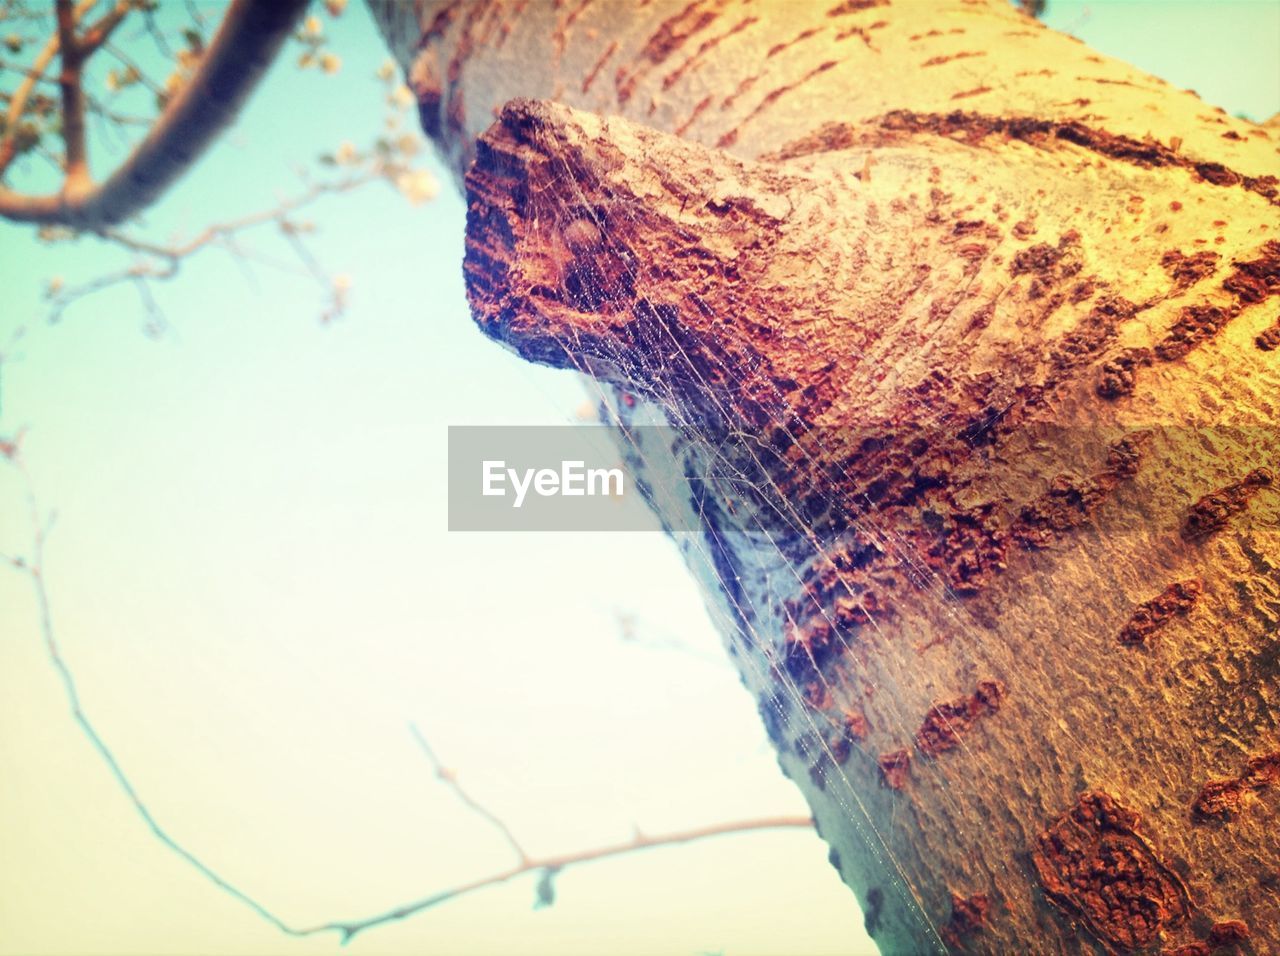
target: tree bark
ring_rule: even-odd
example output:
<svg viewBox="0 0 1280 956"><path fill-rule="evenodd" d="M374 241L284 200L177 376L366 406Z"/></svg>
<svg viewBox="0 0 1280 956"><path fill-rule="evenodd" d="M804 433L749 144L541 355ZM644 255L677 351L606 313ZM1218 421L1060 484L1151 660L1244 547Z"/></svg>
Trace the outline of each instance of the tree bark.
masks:
<svg viewBox="0 0 1280 956"><path fill-rule="evenodd" d="M535 361L583 369L614 388L613 412L624 425L659 407L679 439L633 453L653 488L718 467L751 482L712 484L701 497L654 501L686 555L776 746L883 952L1207 952L1221 943L1280 953L1280 843L1274 825L1280 782L1280 494L1276 488L1280 266L1277 129L1244 122L1033 22L1000 0L765 2L374 2L375 14L418 95L423 121L469 192L467 282L475 316L486 332Z"/></svg>

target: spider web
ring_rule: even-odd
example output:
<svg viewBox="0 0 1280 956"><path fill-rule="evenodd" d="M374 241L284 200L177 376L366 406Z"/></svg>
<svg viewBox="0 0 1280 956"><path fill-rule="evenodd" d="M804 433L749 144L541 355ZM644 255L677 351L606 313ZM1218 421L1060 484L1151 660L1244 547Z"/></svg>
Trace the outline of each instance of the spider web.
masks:
<svg viewBox="0 0 1280 956"><path fill-rule="evenodd" d="M634 350L588 342L572 329L560 343L565 365L581 373L647 496L698 577L745 682L754 693L773 688L788 706L769 705L783 737L814 739L824 766L825 794L879 865L916 926L913 934L939 952L948 951L944 928L928 915L946 904L916 887L892 849L900 801L895 799L889 820L871 810L865 789L869 775L857 779L845 770L829 739L834 721L808 704L804 689L784 664L786 628L802 626L787 606L806 591L806 571L834 557L842 541L865 541L901 566L917 591L926 592L952 625L947 640L963 643L972 660L982 662L982 629L961 606L952 585L936 570L923 562L916 547L881 515L879 506L864 494L858 502L828 494L829 512L839 513L843 526L835 531L813 519L776 480L777 466L759 436L734 425L735 411L728 403L733 393L765 394L782 411L772 425L803 457L796 465L828 465L841 459L819 431L806 427L799 412L757 362L735 369L727 386L704 376L669 322L655 322L639 360ZM538 152L552 158L548 184L531 188L578 200L557 200L559 229L574 228L586 215L602 236L610 234L610 221L640 219L633 200L589 196L549 139ZM635 260L623 257L625 273L607 277L601 270L581 269L576 297L589 303L641 297L642 276ZM825 620L841 660L861 642L837 623L829 602L805 600L803 604ZM879 619L842 573L835 587L863 613L866 627L885 638ZM914 741L916 728L893 706L876 709L896 740ZM594 376L604 364L627 370L642 398ZM831 681L825 667L811 669L831 702L849 699L849 690ZM947 425L928 405L916 404L923 427ZM682 379L699 393L705 405L691 409L687 394L670 384ZM670 443L659 448L645 438L660 431L647 425L669 425ZM993 773L1000 772L993 759L969 750L961 733L956 743ZM746 496L764 506L736 511L727 500ZM935 790L960 815L960 802L943 787ZM853 477L840 468L834 484L855 487ZM711 314L709 321L731 323L740 317ZM707 424L708 407L725 427ZM751 652L736 654L735 635ZM873 689L893 693L892 685L873 684Z"/></svg>

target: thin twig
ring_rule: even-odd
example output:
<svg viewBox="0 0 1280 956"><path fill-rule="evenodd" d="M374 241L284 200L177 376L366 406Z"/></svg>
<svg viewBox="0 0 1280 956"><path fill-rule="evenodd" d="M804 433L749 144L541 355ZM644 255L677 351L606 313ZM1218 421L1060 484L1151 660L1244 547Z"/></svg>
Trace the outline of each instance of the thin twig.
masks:
<svg viewBox="0 0 1280 956"><path fill-rule="evenodd" d="M136 76L146 89L157 96L163 95L163 91L160 86L153 82L137 64L137 63L115 44L107 42L102 45L107 52Z"/></svg>
<svg viewBox="0 0 1280 956"><path fill-rule="evenodd" d="M20 457L19 438L0 443L0 455L20 472L32 528L32 556L0 556L31 581L35 594L41 635L48 659L59 677L74 720L107 767L117 785L154 836L219 889L233 897L284 934L297 938L336 932L344 944L358 934L378 926L399 921L481 889L496 886L526 874L542 873L545 880L572 866L647 850L687 843L718 836L776 829L811 829L814 823L810 817L780 816L723 823L657 835L647 835L637 831L628 841L575 852L534 858L526 856L504 825L474 801L449 776L440 776L473 809L491 819L504 831L521 858L517 865L364 918L327 922L305 927L291 925L219 873L177 839L158 821L82 707L77 684L57 642L44 570L45 550L54 515L43 516L31 478ZM440 775L443 769L424 739L414 727L414 733Z"/></svg>
<svg viewBox="0 0 1280 956"><path fill-rule="evenodd" d="M157 839L181 857L215 885L248 906L283 932L291 932L287 925L255 900L226 880L170 835L156 819L83 709L75 679L61 652L56 636L44 573L45 546L52 526L53 516L43 517L34 490L34 486L15 446L5 457L18 469L23 483L33 535L32 553L29 559L9 557L11 565L26 575L32 583L35 594L41 633L47 656L60 679L75 722L104 761L119 787Z"/></svg>
<svg viewBox="0 0 1280 956"><path fill-rule="evenodd" d="M112 125L121 126L150 126L151 120L145 116L121 113L112 109L100 99L90 94L87 98L86 104L90 112L94 113Z"/></svg>
<svg viewBox="0 0 1280 956"><path fill-rule="evenodd" d="M410 724L410 731L431 764L436 777L450 788L462 802L487 821L502 834L521 864L528 864L529 856L508 826L493 812L481 804L462 787L457 778L456 772L443 765L419 729L415 724Z"/></svg>
<svg viewBox="0 0 1280 956"><path fill-rule="evenodd" d="M168 327L168 323L163 312L156 301L149 286L147 277L140 275L135 277L134 284L144 309L148 317L148 321L144 327L145 333L152 338L159 338Z"/></svg>
<svg viewBox="0 0 1280 956"><path fill-rule="evenodd" d="M56 88L57 84L56 79L44 75L29 67L17 65L4 59L0 59L0 70L20 75L37 83ZM10 101L12 97L5 93L6 101Z"/></svg>
<svg viewBox="0 0 1280 956"><path fill-rule="evenodd" d="M621 642L652 649L678 652L716 666L723 666L728 660L722 656L714 656L703 652L680 637L664 629L656 629L643 621L638 614L616 608L612 611Z"/></svg>
<svg viewBox="0 0 1280 956"><path fill-rule="evenodd" d="M174 53L160 30L156 21L154 7L144 7L143 14L145 29L159 52L164 58L170 60L174 59Z"/></svg>
<svg viewBox="0 0 1280 956"><path fill-rule="evenodd" d="M299 195L282 201L274 207L222 223L211 225L184 242L157 243L118 229L104 229L94 235L142 257L129 267L97 277L82 284L62 289L52 296L51 321L59 321L69 307L87 296L126 282L173 280L185 262L213 245L238 254L231 240L239 234L259 226L274 223L286 226L291 215L327 196L349 192L385 177L374 170L353 174L342 179L312 184ZM340 310L328 275L306 248L295 228L285 230L286 238L302 264L304 274L311 276L331 297L323 316L330 321Z"/></svg>
<svg viewBox="0 0 1280 956"><path fill-rule="evenodd" d="M129 250L168 260L181 260L189 257L217 240L262 224L286 221L289 215L313 203L324 196L349 192L382 177L374 173L364 173L333 181L313 184L298 196L283 201L274 207L223 223L209 226L188 241L177 244L158 244L136 237L116 228L105 228L96 234Z"/></svg>
<svg viewBox="0 0 1280 956"><path fill-rule="evenodd" d="M339 932L344 944L359 933L379 925L400 920L481 889L499 885L526 874L549 871L555 873L572 866L646 850L692 842L717 836L775 829L812 829L813 821L810 817L781 816L718 824L657 835L635 834L631 840L590 850L531 859L511 869L478 879L401 906L370 918L340 922L332 922L304 929L293 934L303 936L326 931Z"/></svg>
<svg viewBox="0 0 1280 956"><path fill-rule="evenodd" d="M135 6L134 0L118 0L117 4L107 13L97 21L87 27L79 41L82 54L86 58L95 52L107 42L111 35Z"/></svg>

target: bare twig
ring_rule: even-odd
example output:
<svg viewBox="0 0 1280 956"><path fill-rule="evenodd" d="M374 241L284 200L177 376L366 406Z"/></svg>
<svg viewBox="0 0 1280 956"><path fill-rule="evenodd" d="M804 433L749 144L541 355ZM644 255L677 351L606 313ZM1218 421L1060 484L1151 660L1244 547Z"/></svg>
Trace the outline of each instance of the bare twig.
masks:
<svg viewBox="0 0 1280 956"><path fill-rule="evenodd" d="M501 833L522 864L529 862L529 856L508 826L494 813L474 799L459 783L456 772L443 765L417 726L411 723L410 730L416 741L432 765L436 777L452 789L462 802L487 821Z"/></svg>
<svg viewBox="0 0 1280 956"><path fill-rule="evenodd" d="M520 859L517 864L493 874L451 887L368 917L297 927L287 922L207 864L160 823L82 707L77 683L57 641L44 569L45 551L54 516L42 513L29 473L20 458L20 435L10 440L0 439L0 457L19 470L32 529L31 556L0 555L5 562L30 580L35 594L41 635L47 656L60 679L75 722L106 765L115 782L156 839L166 846L215 886L237 900L281 932L294 938L336 933L344 943L366 930L404 919L476 891L502 884L527 874L542 874L537 890L543 902L551 902L551 879L566 868L599 860L726 835L776 829L810 829L814 823L809 817L779 816L723 823L649 836L637 831L630 840L576 852L530 858L499 819L469 796L443 766L415 727L412 731L442 781L449 785L462 800L501 830Z"/></svg>
<svg viewBox="0 0 1280 956"><path fill-rule="evenodd" d="M646 850L698 841L717 836L775 829L811 829L814 821L808 817L779 816L718 824L657 835L635 834L631 840L585 851L530 859L515 867L458 886L401 906L371 918L322 924L299 931L293 935L310 935L326 931L339 932L344 943L359 933L376 926L403 919L478 890L502 884L523 875L542 872L556 873L572 866Z"/></svg>
<svg viewBox="0 0 1280 956"><path fill-rule="evenodd" d="M150 338L159 338L168 327L168 322L153 295L150 286L144 277L136 277L134 283L143 307L148 317L147 322L144 326L144 331Z"/></svg>
<svg viewBox="0 0 1280 956"><path fill-rule="evenodd" d="M188 258L219 239L266 223L288 221L289 216L325 196L348 192L382 178L376 173L362 173L338 180L312 184L300 195L283 201L274 207L223 223L209 226L186 242L168 245L150 242L113 228L105 229L96 234L127 249L175 262Z"/></svg>
<svg viewBox="0 0 1280 956"><path fill-rule="evenodd" d="M150 126L151 120L143 116L122 113L114 110L101 100L90 94L87 97L86 104L90 112L95 114L113 126Z"/></svg>
<svg viewBox="0 0 1280 956"><path fill-rule="evenodd" d="M146 30L157 50L166 59L171 61L174 57L173 51L164 37L156 21L154 8L145 6L142 12Z"/></svg>
<svg viewBox="0 0 1280 956"><path fill-rule="evenodd" d="M340 290L307 249L291 216L325 197L348 192L385 178L379 171L368 170L353 173L341 179L313 183L297 196L282 201L273 207L222 223L210 225L188 240L168 244L150 241L119 229L109 228L96 233L100 238L138 255L140 259L127 268L106 274L79 285L60 288L50 296L52 307L50 321L58 321L69 307L85 297L123 283L139 283L140 294L153 281L168 281L177 277L184 262L213 246L221 245L236 255L236 247L230 242L237 235L266 224L277 224L302 264L306 274L311 275L330 297L323 316L324 321L331 321L341 311ZM151 307L155 300L148 300L148 311L154 319L159 310Z"/></svg>
<svg viewBox="0 0 1280 956"><path fill-rule="evenodd" d="M147 90L157 96L162 95L164 90L150 79L137 63L115 44L109 43L103 43L105 50L122 65L132 72Z"/></svg>
<svg viewBox="0 0 1280 956"><path fill-rule="evenodd" d="M135 0L118 0L115 6L97 21L87 27L78 42L82 55L87 58L106 43L114 31L136 5Z"/></svg>
<svg viewBox="0 0 1280 956"><path fill-rule="evenodd" d="M30 67L15 64L7 60L0 58L0 70L20 75L38 84L43 84L47 86L56 87L57 83L56 79L48 77ZM5 96L8 103L13 97L6 92ZM56 45L53 51L56 55Z"/></svg>

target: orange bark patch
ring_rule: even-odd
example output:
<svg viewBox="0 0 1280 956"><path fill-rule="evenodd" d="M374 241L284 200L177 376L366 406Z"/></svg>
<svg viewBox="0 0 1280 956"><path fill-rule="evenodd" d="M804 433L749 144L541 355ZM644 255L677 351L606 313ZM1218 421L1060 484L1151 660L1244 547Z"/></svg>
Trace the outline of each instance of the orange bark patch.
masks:
<svg viewBox="0 0 1280 956"><path fill-rule="evenodd" d="M1028 549L1046 548L1065 533L1085 523L1103 502L1107 500L1122 480L1130 479L1138 473L1143 453L1143 447L1149 436L1149 432L1137 432L1119 441L1108 450L1106 469L1086 478L1068 473L1056 476L1045 493L1022 508L1011 530L1012 538Z"/></svg>
<svg viewBox="0 0 1280 956"><path fill-rule="evenodd" d="M981 718L998 712L1005 692L1004 683L994 680L980 681L975 692L971 695L935 705L929 711L916 735L916 747L926 755L932 757L959 746L961 737Z"/></svg>
<svg viewBox="0 0 1280 956"><path fill-rule="evenodd" d="M877 7L890 5L888 0L843 0L845 1L829 10L827 14L830 17L837 17Z"/></svg>
<svg viewBox="0 0 1280 956"><path fill-rule="evenodd" d="M1086 792L1079 795L1076 806L1051 823L1039 837L1031 857L1047 897L1067 918L1080 921L1105 945L1127 951L1151 945L1163 930L1179 923L1189 915L1191 906L1187 889L1180 879L1158 856L1139 828L1140 816L1104 792Z"/></svg>
<svg viewBox="0 0 1280 956"><path fill-rule="evenodd" d="M766 58L771 58L783 52L796 44L812 37L820 32L820 28L810 28L798 34L790 40L776 44L767 51Z"/></svg>
<svg viewBox="0 0 1280 956"><path fill-rule="evenodd" d="M1115 481L1105 474L1088 478L1071 475L1056 476L1046 493L1022 508L1013 530L1014 539L1027 548L1045 548L1064 532L1083 524L1109 495Z"/></svg>
<svg viewBox="0 0 1280 956"><path fill-rule="evenodd" d="M894 790L903 790L909 777L910 767L910 755L906 748L882 754L877 761L881 774L883 785Z"/></svg>
<svg viewBox="0 0 1280 956"><path fill-rule="evenodd" d="M1199 598L1202 588L1198 580L1190 579L1171 584L1157 596L1139 605L1128 622L1120 632L1118 639L1121 644L1132 646L1145 646L1155 633L1176 616L1186 616Z"/></svg>
<svg viewBox="0 0 1280 956"><path fill-rule="evenodd" d="M925 61L920 65L923 67L929 67L941 65L956 60L977 57L986 55L985 51L966 51L951 55L942 55L933 57Z"/></svg>
<svg viewBox="0 0 1280 956"><path fill-rule="evenodd" d="M1240 810L1246 798L1261 792L1280 780L1280 749L1250 758L1242 771L1237 777L1212 779L1203 786L1192 805L1192 817L1199 822L1228 819Z"/></svg>
<svg viewBox="0 0 1280 956"><path fill-rule="evenodd" d="M668 90L673 86L691 69L702 62L707 54L725 40L737 34L758 22L759 18L754 16L748 16L738 22L726 32L703 41L694 53L677 68L663 79L662 86L663 91Z"/></svg>
<svg viewBox="0 0 1280 956"><path fill-rule="evenodd" d="M952 588L959 594L975 594L987 587L997 575L1007 567L1007 536L996 527L993 519L994 507L987 505L963 511L952 512L950 525L924 557L929 567L945 575Z"/></svg>
<svg viewBox="0 0 1280 956"><path fill-rule="evenodd" d="M1235 294L1240 301L1246 303L1254 303L1263 301L1272 295L1280 294L1280 241L1271 240L1263 245L1258 258L1251 260L1234 262L1234 272L1223 283L1223 289Z"/></svg>
<svg viewBox="0 0 1280 956"><path fill-rule="evenodd" d="M1212 946L1230 946L1247 941L1251 936L1249 928L1245 922L1240 920L1224 920L1214 923L1209 932L1208 941Z"/></svg>
<svg viewBox="0 0 1280 956"><path fill-rule="evenodd" d="M1179 288L1186 288L1213 274L1221 257L1217 253L1210 251L1202 251L1185 256L1180 250L1173 249L1165 253L1161 260L1161 265Z"/></svg>
<svg viewBox="0 0 1280 956"><path fill-rule="evenodd" d="M1136 383L1136 372L1138 368L1148 366L1153 362L1150 350L1143 348L1129 348L1102 364L1100 377L1096 389L1097 394L1102 398L1113 399L1132 394Z"/></svg>
<svg viewBox="0 0 1280 956"><path fill-rule="evenodd" d="M986 894L976 894L966 898L952 893L952 914L942 933L944 941L951 948L963 947L965 938L979 932L984 928L990 913L990 901Z"/></svg>
<svg viewBox="0 0 1280 956"><path fill-rule="evenodd" d="M846 738L855 741L860 741L866 738L869 729L864 712L857 708L847 708L844 712L843 718Z"/></svg>
<svg viewBox="0 0 1280 956"><path fill-rule="evenodd" d="M1202 343L1216 335L1238 312L1237 308L1203 304L1185 307L1165 337L1155 346L1155 355L1163 361L1172 361L1186 355Z"/></svg>
<svg viewBox="0 0 1280 956"><path fill-rule="evenodd" d="M1182 528L1182 537L1189 541L1202 540L1224 528L1232 516L1246 509L1254 493L1259 489L1273 484L1273 475L1269 469L1259 468L1252 471L1239 481L1202 497L1191 508Z"/></svg>
<svg viewBox="0 0 1280 956"><path fill-rule="evenodd" d="M1245 176L1217 163L1195 163L1180 155L1178 150L1152 140L1140 140L1088 126L1078 121L1057 121L1028 117L995 116L957 111L945 114L916 113L909 111L893 111L880 118L881 127L888 133L930 133L947 136L963 132L973 143L992 135L1005 136L1041 146L1052 140L1063 141L1113 159L1146 168L1171 166L1183 168L1196 177L1217 186L1226 187L1238 186L1262 196L1275 205L1280 197L1280 179L1273 175L1255 177ZM949 58L933 58L943 63ZM922 65L936 65L933 60Z"/></svg>
<svg viewBox="0 0 1280 956"><path fill-rule="evenodd" d="M614 39L605 49L584 79L581 89L584 94L588 92L594 81L606 63L618 49L618 43Z"/></svg>
<svg viewBox="0 0 1280 956"><path fill-rule="evenodd" d="M641 79L652 69L659 66L678 50L694 35L714 23L720 12L715 9L699 9L702 0L696 0L678 13L665 20L649 38L637 56L642 65L633 72L620 67L615 78L615 87L619 103L625 104L629 101Z"/></svg>

